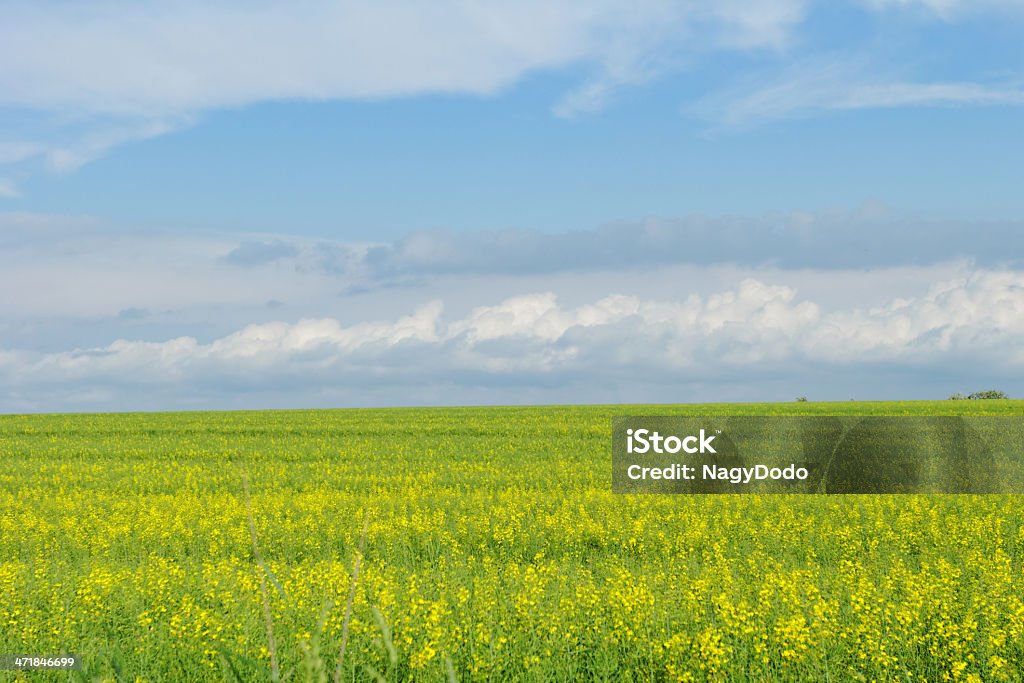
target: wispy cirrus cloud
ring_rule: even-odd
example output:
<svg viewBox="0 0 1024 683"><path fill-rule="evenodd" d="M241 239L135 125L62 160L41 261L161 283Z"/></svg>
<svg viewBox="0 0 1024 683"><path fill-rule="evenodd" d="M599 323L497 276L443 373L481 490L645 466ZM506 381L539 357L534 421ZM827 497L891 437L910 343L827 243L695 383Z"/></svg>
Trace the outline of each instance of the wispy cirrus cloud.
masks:
<svg viewBox="0 0 1024 683"><path fill-rule="evenodd" d="M692 4L682 11L683 4L649 17L629 11L623 12L619 20L620 32L608 35L605 55L598 64L593 75L564 95L552 108L555 115L567 118L600 110L623 87L649 83L663 75L692 65L709 52L764 50L777 53L789 44L794 29L805 17L809 3L804 0L753 3L728 0L708 5Z"/></svg>
<svg viewBox="0 0 1024 683"><path fill-rule="evenodd" d="M179 115L172 117L159 117L135 119L115 119L105 123L91 122L76 134L69 135L65 141L55 141L41 150L40 155L48 168L59 173L69 173L77 170L86 164L105 155L112 149L124 144L138 142L163 135L189 125L195 120L190 115Z"/></svg>
<svg viewBox="0 0 1024 683"><path fill-rule="evenodd" d="M708 95L688 108L689 112L709 121L714 128L745 128L796 117L805 117L824 112L904 107L945 106L1024 106L1024 81L1010 81L986 83L970 82L920 82L870 67L863 58L831 58L789 68L770 78L747 79L740 83Z"/></svg>
<svg viewBox="0 0 1024 683"><path fill-rule="evenodd" d="M804 13L802 0L770 0L753 6L734 0L708 5L686 2L604 0L588 4L531 1L518 3L313 2L285 5L185 2L169 4L108 1L84 5L43 5L26 1L7 3L0 42L0 105L140 116L178 114L276 99L333 99L397 97L433 92L494 93L531 71L589 62L610 73L625 74L660 51L705 47L754 48L779 44Z"/></svg>
<svg viewBox="0 0 1024 683"><path fill-rule="evenodd" d="M4 142L0 142L0 165L7 164L11 164L26 160L41 153L42 149L38 145L22 141L8 141Z"/></svg>
<svg viewBox="0 0 1024 683"><path fill-rule="evenodd" d="M807 20L822 3L806 0L693 2L602 0L585 4L571 2L465 3L454 0L431 3L308 0L297 4L102 1L90 3L42 3L14 0L5 4L0 31L0 122L6 112L30 113L31 127L0 141L0 164L27 173L73 171L117 146L157 136L194 124L207 112L275 101L385 100L439 93L492 96L537 73L577 73L579 82L550 104L554 115L569 118L602 109L624 89L646 85L681 71L699 72L713 55L766 55L785 69L765 87L762 73L754 86L742 86L749 64L718 83L741 82L739 86L714 91L694 107L717 125L736 127L832 110L933 105L1021 104L1020 84L982 79L850 78L826 65L793 73L793 65L823 58L807 48ZM965 16L1015 11L1015 1L972 3L949 0L873 0L859 4L871 15L909 6L951 22Z"/></svg>
<svg viewBox="0 0 1024 683"><path fill-rule="evenodd" d="M861 0L862 4L874 10L888 10L899 9L922 10L933 14L946 21L953 21L966 15L995 11L1020 15L1024 15L1024 5L1018 0Z"/></svg>
<svg viewBox="0 0 1024 683"><path fill-rule="evenodd" d="M532 73L573 67L591 75L555 109L565 115L599 107L615 88L652 79L678 65L680 55L712 49L745 50L777 46L803 14L804 0L770 0L753 9L737 0L709 5L688 2L603 0L584 4L568 2L464 3L453 0L436 3L309 0L298 4L205 3L189 0L172 4L110 0L86 4L45 4L18 0L6 4L0 30L0 110L39 112L40 122L29 139L0 141L0 165L43 161L45 169L72 171L118 145L159 135L192 124L207 111L271 101L381 100L435 93L493 95Z"/></svg>
<svg viewBox="0 0 1024 683"><path fill-rule="evenodd" d="M0 142L0 168L18 169L23 176L42 170L50 173L63 174L72 173L94 160L102 157L116 147L164 135L192 124L195 120L193 116L182 115L167 117L76 116L68 120L57 118L47 124L47 117L40 115L40 122L29 132L18 133L30 139Z"/></svg>

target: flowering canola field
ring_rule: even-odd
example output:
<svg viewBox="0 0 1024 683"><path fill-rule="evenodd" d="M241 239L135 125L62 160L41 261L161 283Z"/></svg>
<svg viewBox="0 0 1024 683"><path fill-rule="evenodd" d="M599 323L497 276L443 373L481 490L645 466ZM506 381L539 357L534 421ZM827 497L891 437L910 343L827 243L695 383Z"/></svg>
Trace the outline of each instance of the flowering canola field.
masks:
<svg viewBox="0 0 1024 683"><path fill-rule="evenodd" d="M1024 668L1024 504L1015 496L630 496L611 494L611 417L620 414L1024 414L1022 401L424 409L32 416L0 416L0 654L81 655L83 671L45 674L49 680L333 680L345 637L340 680L875 681L1021 681ZM27 681L34 672L0 672Z"/></svg>

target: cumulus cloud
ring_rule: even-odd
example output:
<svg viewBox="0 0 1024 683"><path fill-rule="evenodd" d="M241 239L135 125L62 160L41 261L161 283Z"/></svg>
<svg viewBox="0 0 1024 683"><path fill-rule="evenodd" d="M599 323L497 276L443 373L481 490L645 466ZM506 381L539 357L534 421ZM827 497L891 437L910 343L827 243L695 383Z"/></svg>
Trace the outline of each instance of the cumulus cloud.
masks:
<svg viewBox="0 0 1024 683"><path fill-rule="evenodd" d="M957 279L936 284L927 295L916 299L897 299L882 307L833 313L806 341L804 347L809 354L834 362L855 362L869 360L895 360L913 363L927 363L945 355L955 356L974 355L1011 371L1024 361L1020 343L1024 328L1024 277L1018 272L976 272Z"/></svg>
<svg viewBox="0 0 1024 683"><path fill-rule="evenodd" d="M8 349L0 353L0 378L20 396L70 386L117 394L133 387L161 388L201 395L212 387L234 387L243 393L295 385L311 392L333 387L392 387L389 403L403 403L440 384L455 385L450 397L457 403L462 389L483 385L565 383L597 389L623 375L635 383L685 382L747 372L749 376L793 372L805 366L859 368L879 366L934 368L952 362L997 367L1006 379L1024 377L1024 276L1019 271L975 271L953 280L937 283L921 297L891 300L883 306L829 310L792 288L751 279L712 295L648 300L615 294L577 306L563 306L552 293L522 295L473 309L465 316L446 320L441 303L434 301L399 319L344 324L333 317L253 325L205 343L189 336L159 342L123 340L101 347L41 353Z"/></svg>
<svg viewBox="0 0 1024 683"><path fill-rule="evenodd" d="M250 407L418 403L699 400L743 400L813 393L814 386L845 393L847 386L875 390L891 373L921 372L899 384L901 395L935 385L933 396L976 387L977 377L993 377L992 385L1011 391L1021 384L1022 291L1020 225L924 220L869 206L851 212L786 214L778 217L661 219L560 234L514 231L471 233L418 233L385 245L346 244L272 235L127 234L90 219L18 214L0 215L0 288L19 295L0 299L0 411L101 408ZM970 380L938 386L940 379L958 371Z"/></svg>

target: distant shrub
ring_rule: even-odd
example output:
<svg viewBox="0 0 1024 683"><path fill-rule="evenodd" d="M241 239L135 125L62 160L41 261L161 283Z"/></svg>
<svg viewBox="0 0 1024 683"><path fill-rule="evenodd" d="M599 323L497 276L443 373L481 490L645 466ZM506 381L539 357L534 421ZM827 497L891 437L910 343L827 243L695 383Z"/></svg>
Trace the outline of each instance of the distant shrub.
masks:
<svg viewBox="0 0 1024 683"><path fill-rule="evenodd" d="M994 390L989 390L972 393L966 396L958 392L955 393L949 396L949 400L975 400L998 399L1008 399L1009 397L1004 391Z"/></svg>
<svg viewBox="0 0 1024 683"><path fill-rule="evenodd" d="M800 396L795 399L797 403L798 402L807 402L808 398L805 396Z"/></svg>
<svg viewBox="0 0 1024 683"><path fill-rule="evenodd" d="M1008 399L1009 397L1006 393L999 390L985 390L987 391L976 392L969 395L968 399L974 400L985 399Z"/></svg>

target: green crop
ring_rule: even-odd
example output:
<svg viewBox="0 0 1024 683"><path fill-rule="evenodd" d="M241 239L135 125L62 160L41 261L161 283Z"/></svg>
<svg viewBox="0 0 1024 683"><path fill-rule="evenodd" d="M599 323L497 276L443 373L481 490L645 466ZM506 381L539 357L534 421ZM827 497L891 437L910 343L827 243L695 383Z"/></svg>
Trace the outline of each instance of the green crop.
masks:
<svg viewBox="0 0 1024 683"><path fill-rule="evenodd" d="M162 681L249 680L367 680L646 680L1020 681L1024 663L1024 507L1017 496L863 495L632 496L611 494L611 418L616 415L1024 415L1024 401L802 403L687 406L592 406L26 416L0 416L0 654L81 655L83 671L45 674L48 678Z"/></svg>

